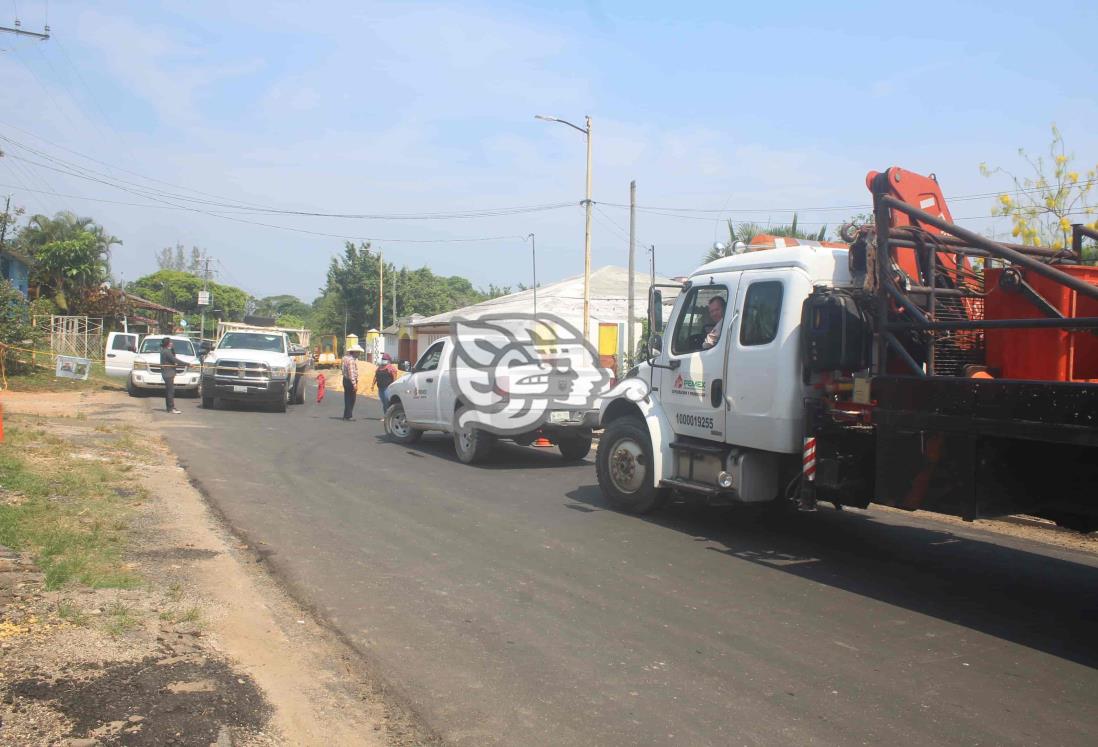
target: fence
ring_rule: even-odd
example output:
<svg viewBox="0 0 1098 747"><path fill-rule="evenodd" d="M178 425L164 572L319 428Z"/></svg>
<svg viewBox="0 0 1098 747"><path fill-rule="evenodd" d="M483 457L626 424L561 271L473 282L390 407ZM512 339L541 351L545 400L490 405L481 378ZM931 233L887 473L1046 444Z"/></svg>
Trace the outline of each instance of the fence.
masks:
<svg viewBox="0 0 1098 747"><path fill-rule="evenodd" d="M55 357L62 355L93 359L101 359L104 347L104 324L102 318L90 318L86 316L66 316L54 315L49 317L41 316L34 317L33 321L36 326L47 327L49 334L50 354Z"/></svg>

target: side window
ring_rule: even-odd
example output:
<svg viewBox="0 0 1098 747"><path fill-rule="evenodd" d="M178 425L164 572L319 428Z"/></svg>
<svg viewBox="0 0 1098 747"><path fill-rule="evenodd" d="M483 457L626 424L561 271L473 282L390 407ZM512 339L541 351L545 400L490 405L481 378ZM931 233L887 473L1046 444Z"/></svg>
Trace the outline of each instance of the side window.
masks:
<svg viewBox="0 0 1098 747"><path fill-rule="evenodd" d="M682 306L682 310L672 340L672 354L682 354L696 352L716 346L719 342L724 323L728 292L726 286L716 285L709 285L691 289Z"/></svg>
<svg viewBox="0 0 1098 747"><path fill-rule="evenodd" d="M116 335L113 339L111 347L112 350L121 350L125 351L136 344L132 336L128 335Z"/></svg>
<svg viewBox="0 0 1098 747"><path fill-rule="evenodd" d="M751 284L746 293L740 331L740 345L745 346L752 346L770 343L776 338L781 314L783 295L783 284L779 281L764 281Z"/></svg>
<svg viewBox="0 0 1098 747"><path fill-rule="evenodd" d="M426 351L417 363L414 370L417 372L422 371L431 371L436 370L439 364L442 352L444 346L444 342L438 342Z"/></svg>

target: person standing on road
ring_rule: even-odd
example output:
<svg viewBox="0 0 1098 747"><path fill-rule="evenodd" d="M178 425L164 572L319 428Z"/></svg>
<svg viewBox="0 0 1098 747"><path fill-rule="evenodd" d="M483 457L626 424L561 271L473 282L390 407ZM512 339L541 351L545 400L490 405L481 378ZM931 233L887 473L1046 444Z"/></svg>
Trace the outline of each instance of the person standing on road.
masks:
<svg viewBox="0 0 1098 747"><path fill-rule="evenodd" d="M378 391L382 409L383 419L389 405L389 399L387 391L388 387L395 381L399 374L388 353L382 355L382 364L375 370L374 377L374 384Z"/></svg>
<svg viewBox="0 0 1098 747"><path fill-rule="evenodd" d="M343 420L351 421L357 396L358 374L358 357L364 351L362 347L356 344L347 349L341 364L343 381L344 401L344 409Z"/></svg>
<svg viewBox="0 0 1098 747"><path fill-rule="evenodd" d="M174 352L171 338L165 337L161 340L160 363L161 375L164 383L166 411L172 414L182 414L179 410L175 408L174 393L174 380L179 366L184 368L186 364L179 360Z"/></svg>

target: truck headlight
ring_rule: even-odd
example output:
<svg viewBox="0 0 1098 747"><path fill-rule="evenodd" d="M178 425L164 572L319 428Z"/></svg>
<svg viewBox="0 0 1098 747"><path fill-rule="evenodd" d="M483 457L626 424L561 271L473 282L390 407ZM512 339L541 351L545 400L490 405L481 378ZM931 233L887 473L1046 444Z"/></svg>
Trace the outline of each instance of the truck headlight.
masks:
<svg viewBox="0 0 1098 747"><path fill-rule="evenodd" d="M214 361L204 360L201 364L201 369L203 373L210 375L214 374L216 370L216 362Z"/></svg>
<svg viewBox="0 0 1098 747"><path fill-rule="evenodd" d="M272 379L279 380L287 378L288 370L288 366L272 366L270 369L270 374Z"/></svg>
<svg viewBox="0 0 1098 747"><path fill-rule="evenodd" d="M135 360L133 364L132 370L137 371L149 371L149 366L146 361L139 360Z"/></svg>

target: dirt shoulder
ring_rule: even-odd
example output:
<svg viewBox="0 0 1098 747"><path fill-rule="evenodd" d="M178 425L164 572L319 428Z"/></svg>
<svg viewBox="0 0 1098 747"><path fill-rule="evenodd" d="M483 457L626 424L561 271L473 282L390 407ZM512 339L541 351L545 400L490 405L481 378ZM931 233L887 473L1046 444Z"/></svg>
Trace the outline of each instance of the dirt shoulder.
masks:
<svg viewBox="0 0 1098 747"><path fill-rule="evenodd" d="M436 742L372 677L358 656L285 594L262 568L263 550L246 546L223 527L163 442L143 403L115 392L88 390L55 394L0 393L5 415L5 442L0 445L0 744L207 745L404 745ZM52 533L68 531L64 548L51 545Z"/></svg>

